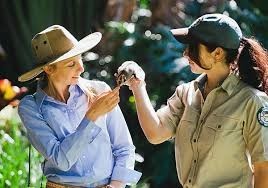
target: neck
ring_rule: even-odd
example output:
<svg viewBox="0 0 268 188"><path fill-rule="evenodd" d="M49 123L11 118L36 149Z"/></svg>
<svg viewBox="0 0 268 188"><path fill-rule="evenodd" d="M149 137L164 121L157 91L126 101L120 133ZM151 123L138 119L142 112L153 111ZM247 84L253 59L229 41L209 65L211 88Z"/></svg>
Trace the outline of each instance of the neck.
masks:
<svg viewBox="0 0 268 188"><path fill-rule="evenodd" d="M67 103L67 101L69 97L69 90L68 92L69 86L62 86L61 84L57 84L50 81L48 81L48 85L47 86L44 90L47 94L48 95L59 101L64 102L62 103Z"/></svg>
<svg viewBox="0 0 268 188"><path fill-rule="evenodd" d="M215 70L216 71L212 70L207 72L207 81L205 89L205 93L207 94L212 90L217 87L227 78L230 73L230 71L229 67L222 67L222 68Z"/></svg>

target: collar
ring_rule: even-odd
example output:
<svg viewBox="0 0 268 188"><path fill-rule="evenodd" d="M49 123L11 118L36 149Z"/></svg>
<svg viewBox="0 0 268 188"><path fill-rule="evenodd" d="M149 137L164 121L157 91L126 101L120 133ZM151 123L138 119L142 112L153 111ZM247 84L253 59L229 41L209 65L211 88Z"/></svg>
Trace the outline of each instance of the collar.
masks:
<svg viewBox="0 0 268 188"><path fill-rule="evenodd" d="M195 79L194 82L194 86L196 92L197 89L201 90L201 88L204 88L205 83L207 80L207 75L204 73L202 74Z"/></svg>
<svg viewBox="0 0 268 188"><path fill-rule="evenodd" d="M44 101L45 100L49 100L54 102L58 102L56 101L46 94L42 88L43 84L42 80L38 81L37 85L37 89L35 94L34 95L36 102L37 105L40 112L40 109ZM84 89L82 87L83 83L82 85L82 79L79 79L78 84L74 85L70 85L69 90L70 94L70 98L73 92L74 93L76 89L77 88L79 88L80 91L84 93L85 93ZM78 87L76 87L77 85Z"/></svg>
<svg viewBox="0 0 268 188"><path fill-rule="evenodd" d="M227 76L227 77L220 85L221 88L228 93L229 97L231 95L237 86L240 80L235 74L231 73ZM198 90L202 90L202 88L204 88L205 83L207 80L207 75L204 73L203 73L194 80L194 84L195 90L200 89Z"/></svg>
<svg viewBox="0 0 268 188"><path fill-rule="evenodd" d="M225 79L221 85L221 87L228 93L229 97L237 87L238 84L240 80L235 74L231 73L230 73L228 77Z"/></svg>
<svg viewBox="0 0 268 188"><path fill-rule="evenodd" d="M41 106L44 100L47 96L47 95L42 89L38 80L37 89L37 90L35 94L34 95L36 101L37 107L38 105L38 110L40 111Z"/></svg>

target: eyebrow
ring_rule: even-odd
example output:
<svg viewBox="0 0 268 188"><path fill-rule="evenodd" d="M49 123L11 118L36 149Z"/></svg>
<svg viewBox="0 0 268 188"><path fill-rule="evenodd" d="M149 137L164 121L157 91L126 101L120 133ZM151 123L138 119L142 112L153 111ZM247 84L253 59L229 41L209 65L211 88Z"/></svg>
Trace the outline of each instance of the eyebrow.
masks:
<svg viewBox="0 0 268 188"><path fill-rule="evenodd" d="M64 65L67 65L75 61L76 60L71 59L68 61L64 62Z"/></svg>
<svg viewBox="0 0 268 188"><path fill-rule="evenodd" d="M73 57L68 60L69 61L64 62L64 65L67 65L71 63L72 62L77 62L77 61L79 57L82 58L82 56L80 55Z"/></svg>

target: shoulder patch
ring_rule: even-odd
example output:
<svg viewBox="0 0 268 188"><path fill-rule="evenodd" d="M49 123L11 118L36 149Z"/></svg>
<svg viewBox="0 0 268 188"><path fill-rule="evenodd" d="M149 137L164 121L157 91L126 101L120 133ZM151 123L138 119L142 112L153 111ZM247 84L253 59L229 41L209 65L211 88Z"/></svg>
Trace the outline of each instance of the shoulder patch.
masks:
<svg viewBox="0 0 268 188"><path fill-rule="evenodd" d="M268 127L268 107L262 107L258 110L257 115L257 119L260 124L265 127Z"/></svg>

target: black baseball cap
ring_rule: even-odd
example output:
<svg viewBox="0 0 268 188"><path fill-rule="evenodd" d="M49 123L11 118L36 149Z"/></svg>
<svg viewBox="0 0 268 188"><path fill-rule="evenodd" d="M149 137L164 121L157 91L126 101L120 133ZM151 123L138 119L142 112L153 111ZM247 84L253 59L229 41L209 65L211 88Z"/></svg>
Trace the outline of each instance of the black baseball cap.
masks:
<svg viewBox="0 0 268 188"><path fill-rule="evenodd" d="M235 20L223 14L205 14L193 22L189 27L185 28L172 29L171 31L175 38L180 42L185 44L189 44L193 40L206 44L209 44L228 49L238 49L240 45L240 42L242 38L242 32L239 26Z"/></svg>

